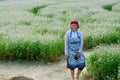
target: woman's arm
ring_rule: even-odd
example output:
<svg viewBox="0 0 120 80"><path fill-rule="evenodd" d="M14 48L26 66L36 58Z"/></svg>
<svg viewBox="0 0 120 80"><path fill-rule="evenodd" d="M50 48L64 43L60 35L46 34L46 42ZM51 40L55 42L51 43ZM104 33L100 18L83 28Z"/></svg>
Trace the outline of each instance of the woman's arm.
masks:
<svg viewBox="0 0 120 80"><path fill-rule="evenodd" d="M65 36L65 55L69 56L68 55L68 31Z"/></svg>
<svg viewBox="0 0 120 80"><path fill-rule="evenodd" d="M81 32L80 34L80 40L81 38L80 42L81 40L80 44L81 42L79 49L79 51L77 52L82 53L83 45L83 36Z"/></svg>

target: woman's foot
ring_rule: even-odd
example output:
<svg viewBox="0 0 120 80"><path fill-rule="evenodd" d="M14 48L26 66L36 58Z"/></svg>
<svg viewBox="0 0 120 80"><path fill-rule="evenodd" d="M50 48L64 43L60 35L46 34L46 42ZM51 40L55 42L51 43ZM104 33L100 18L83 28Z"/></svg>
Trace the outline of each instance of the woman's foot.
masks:
<svg viewBox="0 0 120 80"><path fill-rule="evenodd" d="M77 77L75 80L79 80Z"/></svg>
<svg viewBox="0 0 120 80"><path fill-rule="evenodd" d="M76 78L75 80L80 80Z"/></svg>

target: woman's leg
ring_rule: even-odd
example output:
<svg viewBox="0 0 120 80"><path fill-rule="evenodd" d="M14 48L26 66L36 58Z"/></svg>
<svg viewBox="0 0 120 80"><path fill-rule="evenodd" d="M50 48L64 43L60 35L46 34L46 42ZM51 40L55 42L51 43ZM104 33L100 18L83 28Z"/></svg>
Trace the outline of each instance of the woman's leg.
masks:
<svg viewBox="0 0 120 80"><path fill-rule="evenodd" d="M79 76L81 72L82 71L78 68L76 79L78 80L79 78Z"/></svg>
<svg viewBox="0 0 120 80"><path fill-rule="evenodd" d="M75 80L74 75L74 69L70 69L72 78L72 80Z"/></svg>

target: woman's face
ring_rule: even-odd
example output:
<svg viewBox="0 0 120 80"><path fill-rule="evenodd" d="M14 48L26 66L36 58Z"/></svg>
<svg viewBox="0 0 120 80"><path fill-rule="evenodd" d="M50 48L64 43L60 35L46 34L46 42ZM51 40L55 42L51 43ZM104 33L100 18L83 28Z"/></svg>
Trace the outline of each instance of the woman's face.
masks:
<svg viewBox="0 0 120 80"><path fill-rule="evenodd" d="M71 26L70 24L70 27L73 32L77 30L77 25L76 24L72 24Z"/></svg>

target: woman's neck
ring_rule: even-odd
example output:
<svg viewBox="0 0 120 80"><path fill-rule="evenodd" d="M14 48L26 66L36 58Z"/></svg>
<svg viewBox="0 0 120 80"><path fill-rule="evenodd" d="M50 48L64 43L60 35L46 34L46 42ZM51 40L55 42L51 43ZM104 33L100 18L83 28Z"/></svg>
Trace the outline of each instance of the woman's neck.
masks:
<svg viewBox="0 0 120 80"><path fill-rule="evenodd" d="M72 32L76 32L78 30L73 30L75 31L71 30Z"/></svg>

